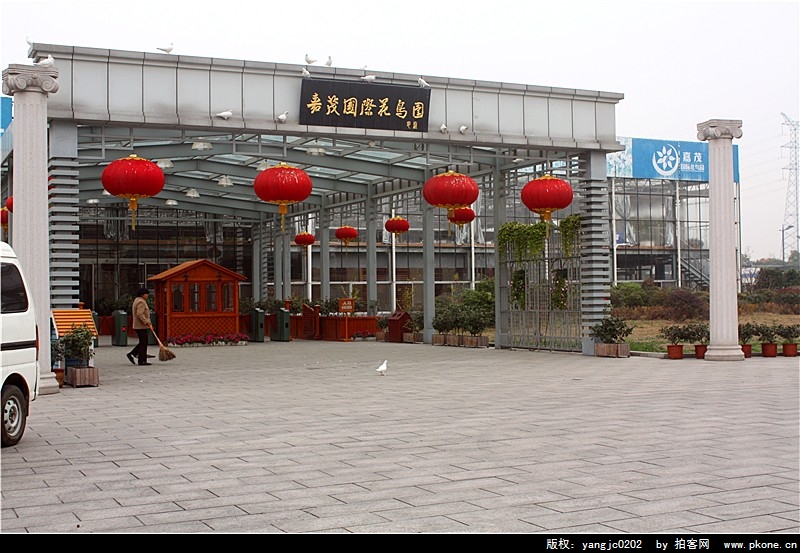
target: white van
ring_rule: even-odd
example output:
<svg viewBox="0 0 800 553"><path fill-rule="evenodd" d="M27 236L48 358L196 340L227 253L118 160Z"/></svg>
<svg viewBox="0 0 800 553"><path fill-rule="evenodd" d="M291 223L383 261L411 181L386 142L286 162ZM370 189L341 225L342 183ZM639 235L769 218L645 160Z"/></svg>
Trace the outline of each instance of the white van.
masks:
<svg viewBox="0 0 800 553"><path fill-rule="evenodd" d="M12 248L5 242L0 241L0 366L2 366L2 403L3 413L2 436L2 447L14 446L19 442L24 433L31 402L37 397L39 381L39 332L31 293L18 259Z"/></svg>

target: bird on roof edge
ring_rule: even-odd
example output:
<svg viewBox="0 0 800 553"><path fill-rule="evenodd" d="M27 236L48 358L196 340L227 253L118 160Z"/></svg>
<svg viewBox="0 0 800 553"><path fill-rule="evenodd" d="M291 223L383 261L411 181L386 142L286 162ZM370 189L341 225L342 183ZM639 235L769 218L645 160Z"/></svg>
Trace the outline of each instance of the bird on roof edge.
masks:
<svg viewBox="0 0 800 553"><path fill-rule="evenodd" d="M35 65L42 67L49 67L54 65L54 59L51 54L49 54L44 58L36 62Z"/></svg>
<svg viewBox="0 0 800 553"><path fill-rule="evenodd" d="M307 53L305 56L305 62L310 65L316 62L318 60L311 58Z"/></svg>
<svg viewBox="0 0 800 553"><path fill-rule="evenodd" d="M168 54L172 52L173 48L173 43L171 42L168 46L162 47L157 47L157 49L163 52Z"/></svg>
<svg viewBox="0 0 800 553"><path fill-rule="evenodd" d="M233 111L229 109L229 110L224 111L216 114L216 116L222 118L226 120L233 115Z"/></svg>
<svg viewBox="0 0 800 553"><path fill-rule="evenodd" d="M311 76L309 70L308 72L307 68L303 67L302 70L302 75L304 78L308 78Z"/></svg>
<svg viewBox="0 0 800 553"><path fill-rule="evenodd" d="M276 120L280 123L285 123L287 119L289 111L286 111L276 117Z"/></svg>
<svg viewBox="0 0 800 553"><path fill-rule="evenodd" d="M424 78L420 76L418 79L418 83L422 88L426 88L426 87L430 88L430 85L426 82Z"/></svg>
<svg viewBox="0 0 800 553"><path fill-rule="evenodd" d="M375 80L376 78L377 77L373 74L369 74L371 75L367 75L360 77L361 80L367 82L371 82Z"/></svg>
<svg viewBox="0 0 800 553"><path fill-rule="evenodd" d="M386 371L388 367L388 360L384 360L383 363L375 370L382 376L384 376Z"/></svg>

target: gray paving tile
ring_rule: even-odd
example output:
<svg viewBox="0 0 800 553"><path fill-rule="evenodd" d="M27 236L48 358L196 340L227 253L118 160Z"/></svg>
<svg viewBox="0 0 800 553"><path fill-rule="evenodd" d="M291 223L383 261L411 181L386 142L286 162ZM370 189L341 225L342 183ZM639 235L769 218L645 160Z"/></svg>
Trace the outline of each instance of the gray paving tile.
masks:
<svg viewBox="0 0 800 553"><path fill-rule="evenodd" d="M792 359L743 364L634 358L622 363L572 354L437 347L405 344L298 342L265 342L242 348L184 348L170 364L132 370L118 347L102 344L95 359L103 367L99 388L64 389L34 402L25 439L1 455L2 532L63 532L422 533L669 532L796 532L800 529L798 370ZM392 359L393 374L374 379L375 359Z"/></svg>

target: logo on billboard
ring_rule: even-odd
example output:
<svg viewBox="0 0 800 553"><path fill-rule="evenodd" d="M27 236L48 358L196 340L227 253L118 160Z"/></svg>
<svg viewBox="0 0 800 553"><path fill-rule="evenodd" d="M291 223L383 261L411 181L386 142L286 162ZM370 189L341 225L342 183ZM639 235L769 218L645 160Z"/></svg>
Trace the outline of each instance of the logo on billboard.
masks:
<svg viewBox="0 0 800 553"><path fill-rule="evenodd" d="M679 167L680 156L678 151L672 144L666 144L659 150L654 152L652 158L652 164L656 172L663 177L670 177L676 172Z"/></svg>

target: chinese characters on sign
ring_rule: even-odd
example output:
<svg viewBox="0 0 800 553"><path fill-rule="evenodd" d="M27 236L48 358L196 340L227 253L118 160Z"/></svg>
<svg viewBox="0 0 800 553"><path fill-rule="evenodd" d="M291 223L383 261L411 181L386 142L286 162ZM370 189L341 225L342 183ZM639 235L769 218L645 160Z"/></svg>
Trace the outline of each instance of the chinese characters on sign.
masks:
<svg viewBox="0 0 800 553"><path fill-rule="evenodd" d="M430 99L430 89L406 86L313 79L304 79L301 90L299 123L305 125L347 127L420 132L428 132L428 110Z"/></svg>
<svg viewBox="0 0 800 553"><path fill-rule="evenodd" d="M354 298L340 298L338 301L338 308L339 312L344 313L353 313L355 309L355 303Z"/></svg>

